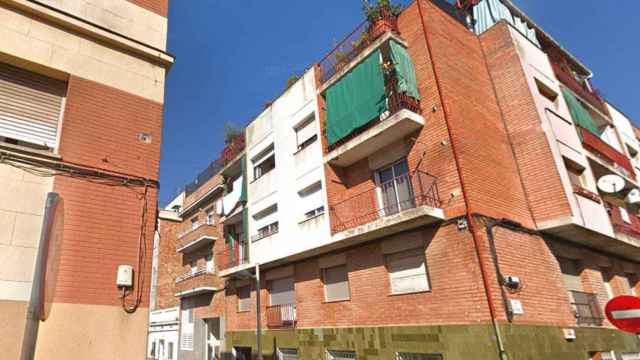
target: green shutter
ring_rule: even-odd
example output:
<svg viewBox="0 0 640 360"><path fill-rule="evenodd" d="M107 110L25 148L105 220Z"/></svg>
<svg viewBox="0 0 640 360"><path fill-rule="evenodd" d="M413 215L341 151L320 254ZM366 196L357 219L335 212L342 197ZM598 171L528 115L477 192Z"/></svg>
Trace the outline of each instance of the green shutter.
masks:
<svg viewBox="0 0 640 360"><path fill-rule="evenodd" d="M584 128L595 135L600 136L599 131L597 126L590 114L584 107L580 102L569 90L562 88L563 96L567 104L572 117L575 124Z"/></svg>
<svg viewBox="0 0 640 360"><path fill-rule="evenodd" d="M240 160L241 171L241 175L243 178L241 192L239 199L240 202L242 202L246 203L248 199L247 194L247 181L246 159L246 155L243 155L241 159Z"/></svg>
<svg viewBox="0 0 640 360"><path fill-rule="evenodd" d="M417 88L417 83L415 71L412 61L408 53L404 47L392 39L390 42L391 54L391 58L395 67L396 73L398 77L397 90L399 92L406 92L408 95L420 100L420 95Z"/></svg>
<svg viewBox="0 0 640 360"><path fill-rule="evenodd" d="M337 82L327 89L326 94L327 118L327 125L326 129L328 142L332 145L338 141L377 117L387 110L384 79L380 62L380 50L377 49L358 65Z"/></svg>

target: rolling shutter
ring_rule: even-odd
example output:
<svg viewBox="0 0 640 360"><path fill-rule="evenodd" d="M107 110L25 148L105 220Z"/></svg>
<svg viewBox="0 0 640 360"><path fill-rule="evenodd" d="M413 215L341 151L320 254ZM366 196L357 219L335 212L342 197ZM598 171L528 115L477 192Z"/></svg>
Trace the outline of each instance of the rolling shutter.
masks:
<svg viewBox="0 0 640 360"><path fill-rule="evenodd" d="M37 74L9 65L0 63L0 136L30 143L54 148L56 144L58 125L63 104L66 88L65 82Z"/></svg>

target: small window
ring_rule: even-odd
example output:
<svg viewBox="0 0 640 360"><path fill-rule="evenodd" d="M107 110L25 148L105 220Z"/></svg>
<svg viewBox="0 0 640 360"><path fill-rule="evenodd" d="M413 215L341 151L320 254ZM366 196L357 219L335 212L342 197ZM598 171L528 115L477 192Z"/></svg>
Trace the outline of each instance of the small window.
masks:
<svg viewBox="0 0 640 360"><path fill-rule="evenodd" d="M413 353L401 352L396 354L396 360L441 360L443 359L442 355L438 354L433 354Z"/></svg>
<svg viewBox="0 0 640 360"><path fill-rule="evenodd" d="M173 354L174 352L174 343L172 342L168 342L168 350L167 359L169 360L173 360L174 358Z"/></svg>
<svg viewBox="0 0 640 360"><path fill-rule="evenodd" d="M621 356L622 360L640 360L640 353L635 352L633 353L622 353Z"/></svg>
<svg viewBox="0 0 640 360"><path fill-rule="evenodd" d="M297 151L300 151L314 143L318 137L316 133L315 120L313 115L305 120L299 125L294 128L296 135Z"/></svg>
<svg viewBox="0 0 640 360"><path fill-rule="evenodd" d="M250 290L250 286L246 286L238 287L236 291L237 291L238 303L238 312L245 312L250 311L251 307Z"/></svg>
<svg viewBox="0 0 640 360"><path fill-rule="evenodd" d="M305 219L308 219L316 217L321 215L324 214L324 206L322 206L315 209L305 213Z"/></svg>
<svg viewBox="0 0 640 360"><path fill-rule="evenodd" d="M260 240L278 233L279 229L279 224L276 220L276 222L270 224L262 227L258 229L257 234L254 239L254 241Z"/></svg>
<svg viewBox="0 0 640 360"><path fill-rule="evenodd" d="M558 95L559 94L539 80L535 78L535 82L539 93L544 97L553 103L557 100Z"/></svg>
<svg viewBox="0 0 640 360"><path fill-rule="evenodd" d="M298 360L298 350L296 349L278 349L278 360Z"/></svg>
<svg viewBox="0 0 640 360"><path fill-rule="evenodd" d="M637 278L635 275L631 274L627 274L627 276L626 276L629 288L629 294L633 296L637 296L636 287L637 282Z"/></svg>
<svg viewBox="0 0 640 360"><path fill-rule="evenodd" d="M322 185L320 181L319 181L297 192L300 198L300 206L304 212L304 215L302 221L318 216L324 213L324 202L322 189Z"/></svg>
<svg viewBox="0 0 640 360"><path fill-rule="evenodd" d="M194 230L199 226L198 216L194 216L190 221L191 221L191 229Z"/></svg>
<svg viewBox="0 0 640 360"><path fill-rule="evenodd" d="M401 252L386 256L386 263L389 274L392 294L400 294L426 291L430 290L426 269L424 249L418 248L411 250Z"/></svg>
<svg viewBox="0 0 640 360"><path fill-rule="evenodd" d="M268 148L252 159L254 170L254 181L258 179L274 169L276 165L275 160L274 146L270 145Z"/></svg>
<svg viewBox="0 0 640 360"><path fill-rule="evenodd" d="M323 279L325 291L325 301L328 302L350 300L350 291L348 279L347 265L338 265L340 266L331 267L323 269Z"/></svg>
<svg viewBox="0 0 640 360"><path fill-rule="evenodd" d="M345 351L327 350L326 356L327 360L352 360L356 359L356 353L353 351Z"/></svg>
<svg viewBox="0 0 640 360"><path fill-rule="evenodd" d="M270 305L280 305L295 304L295 288L294 284L295 282L293 277L289 277L285 278L277 279L269 281L269 295Z"/></svg>
<svg viewBox="0 0 640 360"><path fill-rule="evenodd" d="M155 356L156 350L156 343L155 341L151 343L151 347L149 353L149 355L150 357L155 359L157 357Z"/></svg>
<svg viewBox="0 0 640 360"><path fill-rule="evenodd" d="M584 168L581 168L580 166L565 158L565 166L567 169L568 176L570 181L573 186L580 188L586 188L586 182L584 176Z"/></svg>
<svg viewBox="0 0 640 360"><path fill-rule="evenodd" d="M206 268L207 272L212 273L214 270L214 259L212 254L208 254L205 259L206 259Z"/></svg>
<svg viewBox="0 0 640 360"><path fill-rule="evenodd" d="M215 212L213 206L206 210L206 216L207 214L206 220L208 225L214 225L215 223Z"/></svg>

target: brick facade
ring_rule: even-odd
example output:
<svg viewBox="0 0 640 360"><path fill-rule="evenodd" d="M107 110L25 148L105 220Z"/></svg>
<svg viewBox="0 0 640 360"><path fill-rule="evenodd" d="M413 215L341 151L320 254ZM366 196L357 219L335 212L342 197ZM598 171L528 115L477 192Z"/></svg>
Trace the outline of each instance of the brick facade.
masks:
<svg viewBox="0 0 640 360"><path fill-rule="evenodd" d="M168 15L169 0L126 0L128 1L166 18Z"/></svg>

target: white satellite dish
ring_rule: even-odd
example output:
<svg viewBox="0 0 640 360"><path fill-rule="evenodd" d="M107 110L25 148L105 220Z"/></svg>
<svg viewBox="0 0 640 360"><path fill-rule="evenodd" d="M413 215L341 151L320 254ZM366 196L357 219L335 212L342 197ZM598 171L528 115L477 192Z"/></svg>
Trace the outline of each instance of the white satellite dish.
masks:
<svg viewBox="0 0 640 360"><path fill-rule="evenodd" d="M625 184L625 180L621 177L617 175L612 174L603 176L597 181L597 185L598 189L606 193L615 193L620 191L624 188Z"/></svg>
<svg viewBox="0 0 640 360"><path fill-rule="evenodd" d="M640 203L640 190L638 189L632 189L627 195L625 199L626 202L630 204L636 204Z"/></svg>

